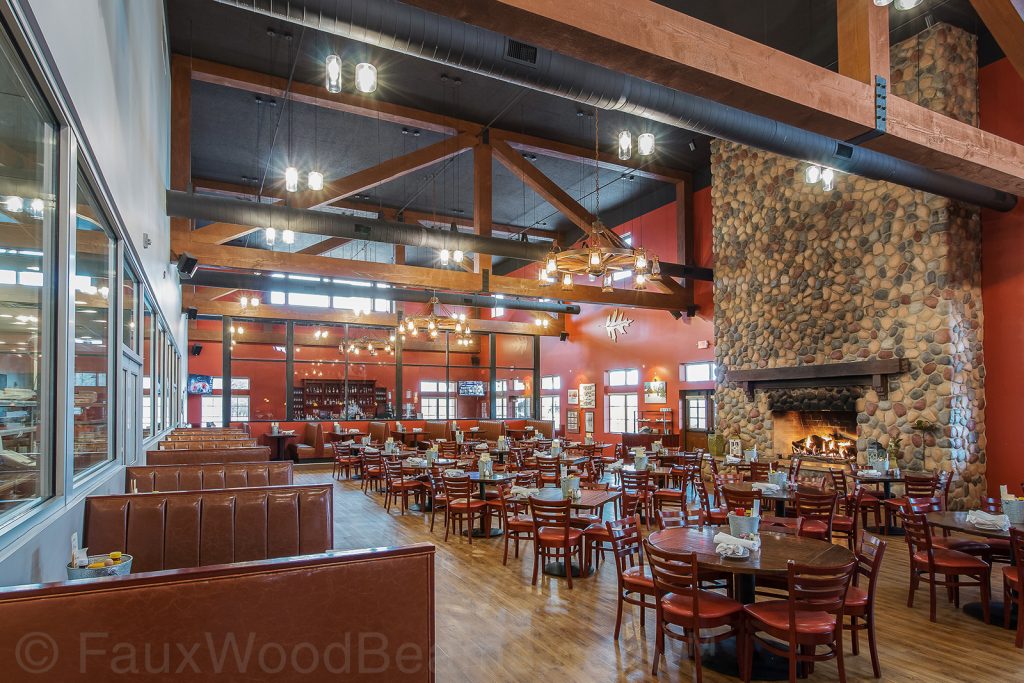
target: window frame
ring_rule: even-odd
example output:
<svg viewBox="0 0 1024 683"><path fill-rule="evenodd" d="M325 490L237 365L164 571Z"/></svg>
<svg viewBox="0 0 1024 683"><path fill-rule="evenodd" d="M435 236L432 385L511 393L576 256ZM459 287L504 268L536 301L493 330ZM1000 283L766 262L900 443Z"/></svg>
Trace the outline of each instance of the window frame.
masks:
<svg viewBox="0 0 1024 683"><path fill-rule="evenodd" d="M606 386L611 388L630 387L638 387L640 383L640 374L638 368L618 368L609 370L606 372ZM622 375L622 382L617 382L617 376L620 372Z"/></svg>
<svg viewBox="0 0 1024 683"><path fill-rule="evenodd" d="M639 415L639 395L635 392L609 392L606 396L605 404L606 426L606 432L615 434L630 433L630 411L632 408L632 425L635 429L637 416ZM619 398L624 398L624 405L620 407L612 404ZM613 413L620 408L625 412L620 419ZM623 429L619 430L615 429L617 420L622 422Z"/></svg>
<svg viewBox="0 0 1024 683"><path fill-rule="evenodd" d="M693 361L680 364L679 375L680 381L684 383L692 383L696 384L714 382L717 369L715 361ZM690 369L707 366L708 370L707 379L689 379L689 373Z"/></svg>

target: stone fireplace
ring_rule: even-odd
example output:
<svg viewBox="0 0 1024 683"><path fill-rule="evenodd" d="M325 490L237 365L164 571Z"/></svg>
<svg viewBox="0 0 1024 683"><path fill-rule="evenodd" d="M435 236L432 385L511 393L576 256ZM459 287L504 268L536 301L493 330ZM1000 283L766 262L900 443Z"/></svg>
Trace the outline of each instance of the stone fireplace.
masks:
<svg viewBox="0 0 1024 683"><path fill-rule="evenodd" d="M984 362L981 344L980 225L979 209L915 190L839 173L831 193L803 181L805 163L729 142L715 141L712 148L712 197L715 268L716 401L718 431L766 454L788 458L795 438L790 413L845 413L819 417L842 433L852 429L861 462L871 441L886 447L892 439L902 438L900 465L905 470L954 470L953 504L977 504L985 486ZM966 122L977 124L977 66L975 37L959 29L941 23L892 48L891 93ZM821 383L801 388L742 385L725 377L735 371L820 367L899 358L900 368L879 382Z"/></svg>
<svg viewBox="0 0 1024 683"><path fill-rule="evenodd" d="M830 463L843 464L856 457L856 443L857 439L856 416L854 411L793 411L772 411L773 435L773 450L780 458L786 455L815 458Z"/></svg>

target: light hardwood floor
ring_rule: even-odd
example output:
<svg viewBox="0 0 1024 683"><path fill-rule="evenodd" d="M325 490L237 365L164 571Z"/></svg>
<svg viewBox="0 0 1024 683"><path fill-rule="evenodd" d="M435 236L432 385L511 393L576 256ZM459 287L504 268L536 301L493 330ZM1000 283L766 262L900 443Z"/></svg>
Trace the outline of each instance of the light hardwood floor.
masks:
<svg viewBox="0 0 1024 683"><path fill-rule="evenodd" d="M335 548L346 549L428 542L436 544L436 652L437 680L442 683L555 680L559 683L650 680L673 681L692 680L692 668L678 644L668 640L668 653L656 680L651 675L654 629L652 611L647 614L647 630L641 630L637 610L625 613L620 641L612 640L615 617L615 580L613 563L602 564L596 575L575 581L573 590L568 590L564 579L545 577L531 587L532 548L501 566L503 539L475 540L472 545L453 536L446 544L441 513L432 535L429 530L429 514L384 512L382 495L361 493L357 482L335 482ZM878 596L878 635L883 681L1024 681L1024 652L1013 647L1013 633L996 625L986 625L953 608L940 589L937 625L928 620L927 590L920 590L914 609L906 608L908 578L906 546L902 538L889 539ZM846 661L849 681L874 680L864 639L859 657L851 655L847 636ZM331 482L330 467L304 467L296 471L296 483ZM825 682L838 680L834 662L819 664L808 680ZM704 669L705 682L739 680ZM993 596L1001 599L1001 578L993 578ZM964 591L967 602L977 600L977 591Z"/></svg>

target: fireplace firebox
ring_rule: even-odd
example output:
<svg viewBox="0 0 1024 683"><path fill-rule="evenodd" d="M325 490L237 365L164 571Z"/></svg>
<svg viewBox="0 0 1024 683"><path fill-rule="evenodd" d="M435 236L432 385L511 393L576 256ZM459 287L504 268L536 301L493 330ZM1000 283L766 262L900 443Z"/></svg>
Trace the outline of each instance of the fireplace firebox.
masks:
<svg viewBox="0 0 1024 683"><path fill-rule="evenodd" d="M856 458L857 428L857 412L842 410L787 410L773 412L773 451L779 457L792 457L811 458L827 462L846 463Z"/></svg>

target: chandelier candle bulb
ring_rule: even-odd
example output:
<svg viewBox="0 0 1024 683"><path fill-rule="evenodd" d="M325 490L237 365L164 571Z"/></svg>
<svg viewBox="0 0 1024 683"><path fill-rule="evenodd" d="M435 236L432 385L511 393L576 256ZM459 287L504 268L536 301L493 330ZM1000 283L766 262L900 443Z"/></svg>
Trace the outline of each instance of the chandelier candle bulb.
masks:
<svg viewBox="0 0 1024 683"><path fill-rule="evenodd" d="M805 182L812 184L817 183L821 176L821 167L811 164L805 170Z"/></svg>
<svg viewBox="0 0 1024 683"><path fill-rule="evenodd" d="M459 264L463 262L464 257L464 253L461 249L457 249L453 252L452 257L455 263Z"/></svg>

